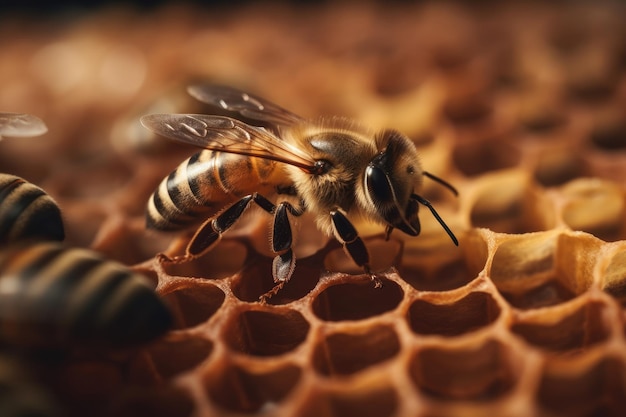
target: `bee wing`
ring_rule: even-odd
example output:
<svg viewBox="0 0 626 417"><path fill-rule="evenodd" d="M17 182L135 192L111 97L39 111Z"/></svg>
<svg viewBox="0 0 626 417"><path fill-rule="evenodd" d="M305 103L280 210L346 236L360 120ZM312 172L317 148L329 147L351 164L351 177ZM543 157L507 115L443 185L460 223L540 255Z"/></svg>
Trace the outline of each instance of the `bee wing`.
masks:
<svg viewBox="0 0 626 417"><path fill-rule="evenodd" d="M35 116L29 114L11 113L0 113L0 138L5 136L16 137L28 137L41 135L47 132L47 128L44 122Z"/></svg>
<svg viewBox="0 0 626 417"><path fill-rule="evenodd" d="M248 125L238 120L223 116L192 114L152 114L141 117L141 122L145 127L156 133L179 142L203 148L273 160L296 166L309 171L314 169L315 160L305 152L279 138L265 129Z"/></svg>
<svg viewBox="0 0 626 417"><path fill-rule="evenodd" d="M277 125L291 125L304 122L305 120L299 116L277 105L262 98L231 87L219 85L205 84L199 84L188 87L189 94L198 100L221 108L228 111L236 112L247 118L260 121L267 122Z"/></svg>

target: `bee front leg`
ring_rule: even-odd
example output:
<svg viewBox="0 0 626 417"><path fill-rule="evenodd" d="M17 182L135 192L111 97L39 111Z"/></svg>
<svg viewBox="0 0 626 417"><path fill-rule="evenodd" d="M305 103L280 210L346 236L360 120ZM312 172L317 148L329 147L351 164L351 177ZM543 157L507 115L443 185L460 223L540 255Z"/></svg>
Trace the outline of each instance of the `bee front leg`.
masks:
<svg viewBox="0 0 626 417"><path fill-rule="evenodd" d="M366 274L368 274L373 282L377 289L383 285L377 275L371 271L369 264L369 255L366 247L355 228L346 216L340 210L333 210L330 213L335 236L342 245L344 249L357 265L363 268Z"/></svg>

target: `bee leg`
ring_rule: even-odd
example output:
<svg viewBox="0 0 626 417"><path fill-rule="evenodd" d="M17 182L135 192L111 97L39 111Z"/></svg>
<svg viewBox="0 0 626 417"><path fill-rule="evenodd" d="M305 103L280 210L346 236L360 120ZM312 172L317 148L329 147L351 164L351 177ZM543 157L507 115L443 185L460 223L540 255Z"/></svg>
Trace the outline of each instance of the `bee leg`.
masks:
<svg viewBox="0 0 626 417"><path fill-rule="evenodd" d="M221 235L227 230L240 218L244 211L249 205L253 198L253 195L247 195L239 200L215 217L204 222L198 229L187 246L185 255L173 258L173 262L182 262L199 257L210 249L221 239Z"/></svg>
<svg viewBox="0 0 626 417"><path fill-rule="evenodd" d="M291 227L288 216L288 210L291 206L288 202L283 202L277 206L274 212L274 216L272 236L272 251L279 254L274 258L272 270L274 282L284 284L290 279L295 267L295 258L291 248L293 240L293 236Z"/></svg>
<svg viewBox="0 0 626 417"><path fill-rule="evenodd" d="M381 287L382 283L376 274L372 272L369 263L369 255L366 247L355 228L346 216L340 210L332 210L330 214L336 238L342 245L344 249L357 265L363 268L365 273L369 275L376 288Z"/></svg>
<svg viewBox="0 0 626 417"><path fill-rule="evenodd" d="M394 228L393 227L388 225L385 230L385 241L389 241L390 237L391 234Z"/></svg>
<svg viewBox="0 0 626 417"><path fill-rule="evenodd" d="M276 285L270 290L259 297L260 301L265 304L269 298L270 298L279 292L289 280L291 277L295 268L295 257L291 249L275 257L272 264L272 272L274 281Z"/></svg>
<svg viewBox="0 0 626 417"><path fill-rule="evenodd" d="M261 301L265 302L269 298L275 294L288 282L292 275L295 268L295 256L291 248L293 241L293 236L288 214L289 213L295 216L299 216L304 213L304 206L301 202L297 208L286 202L275 205L266 198L258 194L254 194L254 201L267 212L273 214L273 228L271 237L272 251L278 254L274 259L272 265L272 271L273 279L276 284L274 288L260 297Z"/></svg>

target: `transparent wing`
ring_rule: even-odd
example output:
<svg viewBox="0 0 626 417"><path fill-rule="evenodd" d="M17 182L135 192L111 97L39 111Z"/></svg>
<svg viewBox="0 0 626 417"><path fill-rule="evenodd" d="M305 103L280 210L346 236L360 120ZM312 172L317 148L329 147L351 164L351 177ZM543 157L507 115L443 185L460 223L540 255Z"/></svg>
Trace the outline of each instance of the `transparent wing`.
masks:
<svg viewBox="0 0 626 417"><path fill-rule="evenodd" d="M239 113L241 115L250 119L271 123L279 126L284 125L291 125L304 122L306 120L299 116L279 106L264 99L228 86L205 84L199 84L188 87L188 93L198 100L221 108L225 110Z"/></svg>
<svg viewBox="0 0 626 417"><path fill-rule="evenodd" d="M14 137L28 137L41 135L47 132L47 128L44 122L35 116L29 114L11 113L0 113L0 138L5 136Z"/></svg>
<svg viewBox="0 0 626 417"><path fill-rule="evenodd" d="M313 170L315 162L307 153L277 137L263 128L248 125L238 120L222 116L194 114L152 114L141 117L141 122L145 127L156 133L179 142L203 148L273 160L296 166L309 171Z"/></svg>

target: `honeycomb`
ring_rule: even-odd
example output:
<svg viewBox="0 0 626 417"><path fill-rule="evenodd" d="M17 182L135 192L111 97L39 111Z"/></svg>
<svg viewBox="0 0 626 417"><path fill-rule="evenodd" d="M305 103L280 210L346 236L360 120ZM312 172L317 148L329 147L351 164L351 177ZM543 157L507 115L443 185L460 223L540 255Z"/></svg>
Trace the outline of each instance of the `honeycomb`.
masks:
<svg viewBox="0 0 626 417"><path fill-rule="evenodd" d="M169 5L142 11L122 6L48 16L2 15L0 32L7 41L0 52L0 111L35 114L46 122L49 132L38 138L4 138L0 143L0 172L18 175L45 189L61 205L68 244L93 249L148 276L174 313L177 325L165 337L138 349L39 353L27 359L36 382L68 416L390 416L621 416L626 410L626 10L620 2L532 3L391 3L337 3L311 4L247 3L236 8ZM185 95L185 85L200 80L228 84L253 92L304 116L339 115L355 118L375 128L394 127L416 142L425 168L459 188L458 200L427 180L423 191L461 241L457 249L426 210L421 210L422 234L414 239L395 232L387 242L382 229L362 223L358 227L382 279L382 288L376 288L347 257L337 242L320 234L306 215L300 219L295 250L299 260L292 280L265 304L257 300L273 287L267 213L250 211L213 251L194 261L173 265L157 254L180 255L192 233L165 234L145 230L144 209L150 195L164 176L195 151L151 135L138 124L140 115L157 112L206 113L213 111Z"/></svg>

